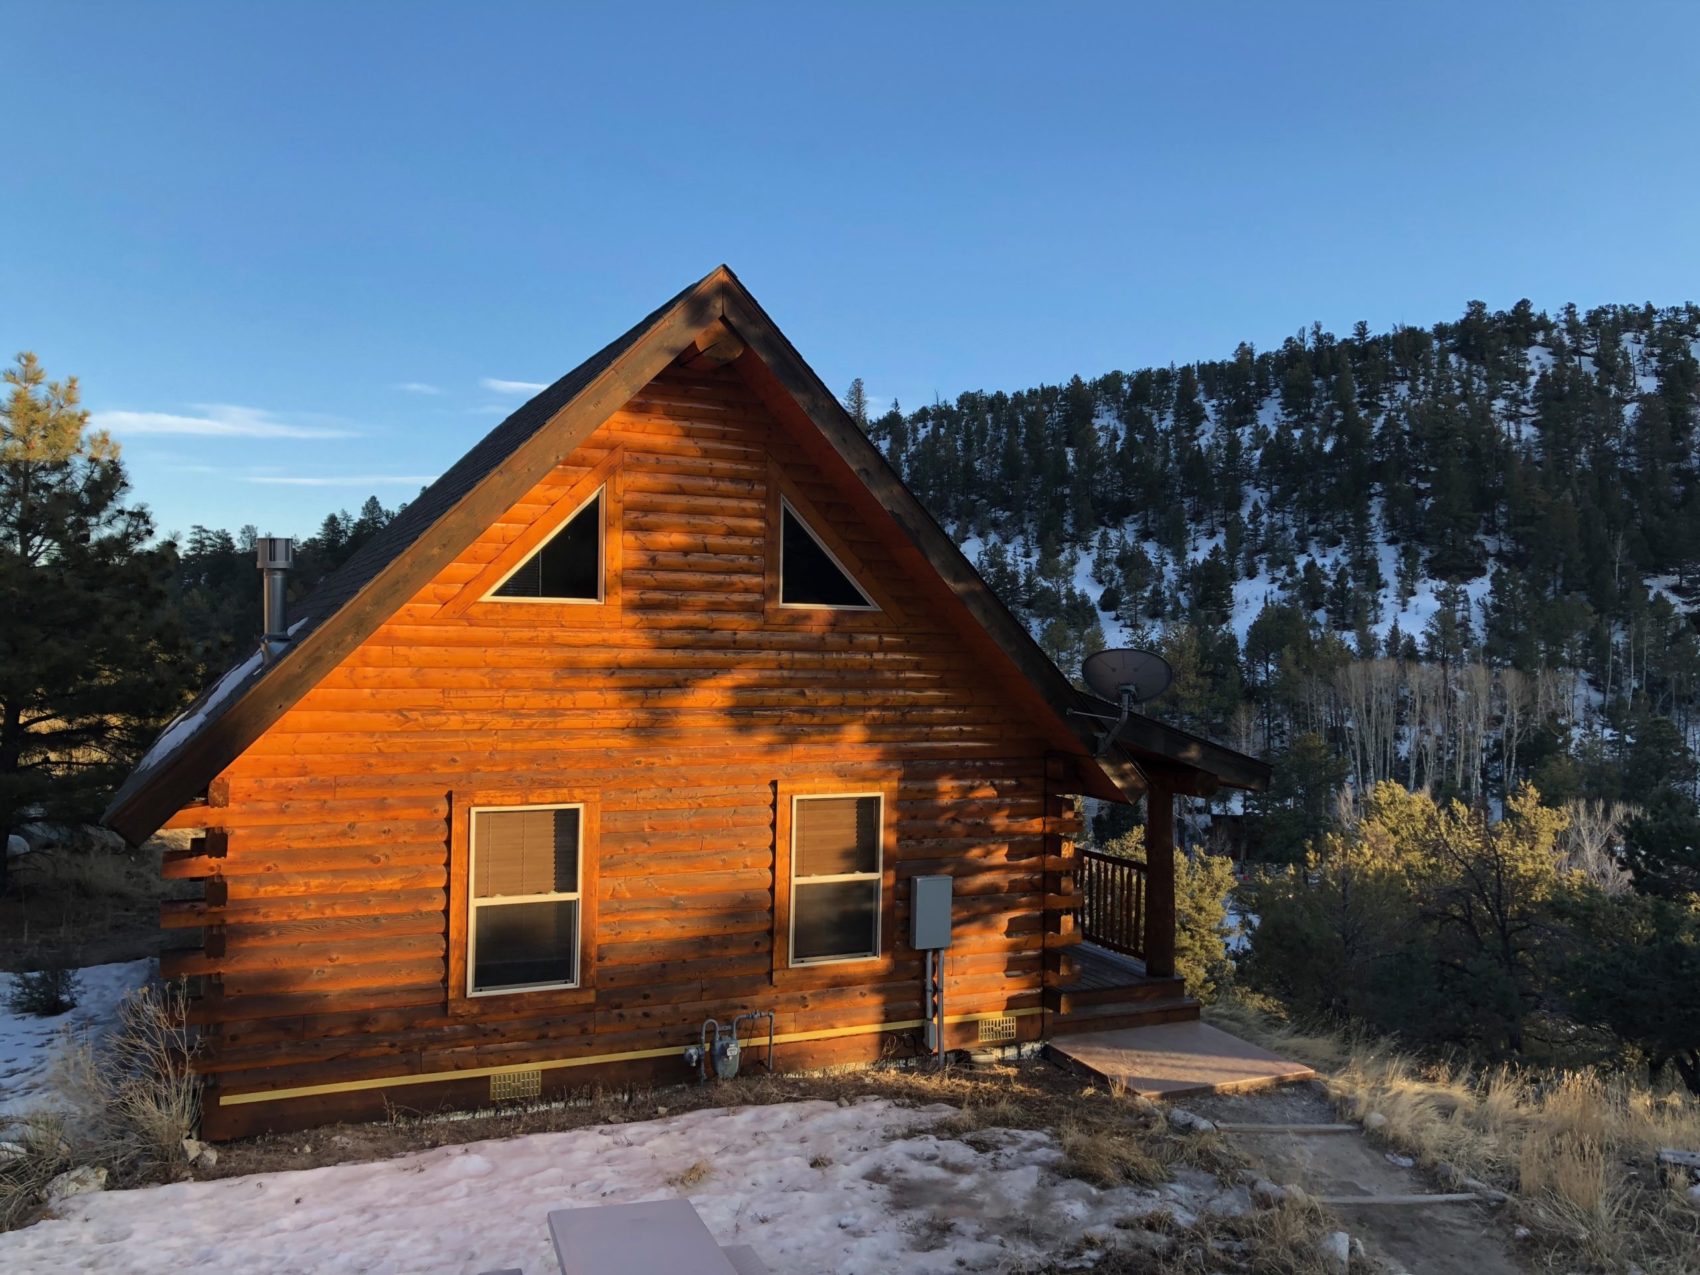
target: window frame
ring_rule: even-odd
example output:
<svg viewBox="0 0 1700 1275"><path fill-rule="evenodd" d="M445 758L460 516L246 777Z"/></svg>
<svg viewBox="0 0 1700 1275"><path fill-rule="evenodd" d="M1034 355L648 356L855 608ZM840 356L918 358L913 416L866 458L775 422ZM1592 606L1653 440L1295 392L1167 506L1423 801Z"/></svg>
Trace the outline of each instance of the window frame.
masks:
<svg viewBox="0 0 1700 1275"><path fill-rule="evenodd" d="M568 789L539 785L449 792L449 877L445 900L447 941L445 976L446 1009L454 1016L478 1015L502 1003L500 997L525 997L527 1006L543 1012L587 1008L595 1001L597 924L599 892L599 793L580 787ZM544 984L502 990L472 991L474 964L472 957L473 932L472 819L473 811L580 807L579 852L579 911L574 985Z"/></svg>
<svg viewBox="0 0 1700 1275"><path fill-rule="evenodd" d="M621 591L624 447L616 444L592 469L568 480L559 465L546 481L552 487L557 478L567 480L566 488L558 497L535 486L510 512L533 502L550 501L549 506L509 539L492 527L456 561L475 568L473 575L438 606L436 621L459 619L516 621L516 613L490 609L504 602L517 601L568 608L549 617L577 628L617 627L622 621ZM588 599L521 599L488 597L491 591L513 574L535 550L558 531L601 490L603 498L601 592L600 605Z"/></svg>
<svg viewBox="0 0 1700 1275"><path fill-rule="evenodd" d="M776 559L777 563L775 604L780 610L810 612L826 611L859 614L876 613L882 610L856 572L850 568L826 541L786 493L780 493L777 525ZM784 601L785 591L784 523L786 514L790 515L802 530L867 601L862 605L848 604L789 602Z"/></svg>
<svg viewBox="0 0 1700 1275"><path fill-rule="evenodd" d="M554 526L530 551L524 554L483 592L478 601L485 603L506 604L600 606L606 603L608 588L608 557L607 552L609 501L608 497L609 483L605 480L598 485ZM599 502L596 555L597 571L597 588L595 597L580 598L549 596L529 597L501 595L497 592L535 556L542 553L592 502Z"/></svg>
<svg viewBox="0 0 1700 1275"><path fill-rule="evenodd" d="M465 996L469 999L544 991L575 990L582 986L584 861L586 815L584 803L530 803L520 804L471 806L468 813L467 864L469 886L467 896ZM578 887L576 891L507 896L481 901L476 892L477 830L479 814L574 810L578 818L575 877ZM576 903L573 951L573 980L564 982L519 984L480 989L475 986L476 969L477 919L480 908L512 906L530 903L569 901Z"/></svg>
<svg viewBox="0 0 1700 1275"><path fill-rule="evenodd" d="M886 878L887 794L881 788L852 791L791 792L788 796L788 873L786 969L809 969L879 961L885 957L887 886ZM805 801L874 798L878 803L875 869L867 873L836 874L802 877L796 871L797 854L796 841L798 804ZM874 941L870 953L798 959L796 955L797 894L799 886L871 880L877 888L874 904Z"/></svg>

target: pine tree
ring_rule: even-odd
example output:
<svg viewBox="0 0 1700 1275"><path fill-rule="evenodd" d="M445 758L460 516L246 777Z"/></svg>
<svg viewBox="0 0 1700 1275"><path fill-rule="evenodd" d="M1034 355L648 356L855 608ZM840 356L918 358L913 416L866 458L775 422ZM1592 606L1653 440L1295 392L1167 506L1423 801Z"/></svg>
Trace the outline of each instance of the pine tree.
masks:
<svg viewBox="0 0 1700 1275"><path fill-rule="evenodd" d="M864 433L868 432L870 424L870 411L863 379L857 376L851 383L844 397L843 404L851 418Z"/></svg>
<svg viewBox="0 0 1700 1275"><path fill-rule="evenodd" d="M136 758L162 717L180 704L194 671L166 591L175 565L173 546L149 548L153 526L144 508L123 503L130 492L117 447L104 432L89 432L75 379L50 383L35 355L24 353L3 377L10 391L0 411L0 613L6 617L0 628L0 832L9 832L29 809L84 821L96 815L106 790Z"/></svg>

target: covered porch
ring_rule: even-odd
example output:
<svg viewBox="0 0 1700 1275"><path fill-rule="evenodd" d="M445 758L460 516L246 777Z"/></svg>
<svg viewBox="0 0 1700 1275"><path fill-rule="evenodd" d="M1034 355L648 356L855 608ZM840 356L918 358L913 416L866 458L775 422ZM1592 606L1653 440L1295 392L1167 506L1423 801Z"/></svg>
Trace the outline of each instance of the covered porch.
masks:
<svg viewBox="0 0 1700 1275"><path fill-rule="evenodd" d="M1267 764L1137 716L1119 728L1114 741L1136 765L1145 787L1145 856L1141 859L1078 848L1069 857L1074 926L1054 1000L1049 1055L1064 1066L1105 1078L1131 1092L1153 1097L1249 1088L1307 1078L1313 1072L1200 1021L1200 1007L1176 974L1175 803L1178 796L1209 795L1224 786L1262 792L1270 778Z"/></svg>
<svg viewBox="0 0 1700 1275"><path fill-rule="evenodd" d="M1101 747L1120 751L1137 773L1144 789L1144 857L1132 858L1083 847L1063 856L1066 871L1058 893L1073 900L1072 915L1063 922L1064 956L1049 1007L1055 1012L1050 1031L1056 1035L1197 1020L1200 1007L1176 974L1176 800L1183 796L1208 796L1225 787L1248 791L1264 791L1270 779L1269 764L1136 714L1120 725Z"/></svg>

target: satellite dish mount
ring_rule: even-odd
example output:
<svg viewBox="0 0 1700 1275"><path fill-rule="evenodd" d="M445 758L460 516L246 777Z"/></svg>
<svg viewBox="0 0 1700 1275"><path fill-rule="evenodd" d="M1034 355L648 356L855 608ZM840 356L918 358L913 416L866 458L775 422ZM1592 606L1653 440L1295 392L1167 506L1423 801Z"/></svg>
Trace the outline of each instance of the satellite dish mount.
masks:
<svg viewBox="0 0 1700 1275"><path fill-rule="evenodd" d="M1094 694L1117 705L1120 715L1112 718L1107 715L1077 711L1080 715L1111 724L1100 733L1096 755L1103 755L1139 706L1161 695L1173 682L1173 672L1167 661L1155 652L1143 649L1119 648L1098 652L1086 658L1082 667L1083 677Z"/></svg>

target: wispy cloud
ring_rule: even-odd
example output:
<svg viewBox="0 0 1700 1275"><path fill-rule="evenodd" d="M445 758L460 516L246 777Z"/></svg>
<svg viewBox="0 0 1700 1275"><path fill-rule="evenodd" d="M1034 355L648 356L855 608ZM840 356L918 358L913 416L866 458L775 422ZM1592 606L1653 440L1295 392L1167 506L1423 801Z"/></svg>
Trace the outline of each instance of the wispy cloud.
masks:
<svg viewBox="0 0 1700 1275"><path fill-rule="evenodd" d="M226 404L194 404L191 408L195 415L174 413L119 410L92 413L91 424L121 437L142 435L288 439L321 439L354 437L359 431L341 426L303 423L299 420L283 419L266 410Z"/></svg>
<svg viewBox="0 0 1700 1275"><path fill-rule="evenodd" d="M395 384L393 389L410 394L434 396L441 395L444 391L438 386L424 382L410 381Z"/></svg>
<svg viewBox="0 0 1700 1275"><path fill-rule="evenodd" d="M480 415L510 415L514 409L511 404L484 404L467 409L471 414Z"/></svg>
<svg viewBox="0 0 1700 1275"><path fill-rule="evenodd" d="M257 484L308 487L340 487L365 489L396 486L414 487L425 486L435 481L437 475L354 475L350 476L250 475L244 481Z"/></svg>
<svg viewBox="0 0 1700 1275"><path fill-rule="evenodd" d="M495 392L513 394L535 394L547 388L547 383L541 383L485 377L479 382L482 388Z"/></svg>

